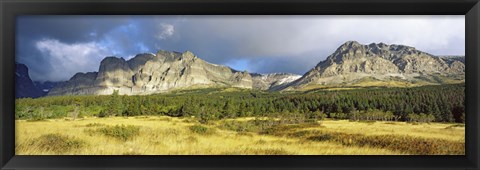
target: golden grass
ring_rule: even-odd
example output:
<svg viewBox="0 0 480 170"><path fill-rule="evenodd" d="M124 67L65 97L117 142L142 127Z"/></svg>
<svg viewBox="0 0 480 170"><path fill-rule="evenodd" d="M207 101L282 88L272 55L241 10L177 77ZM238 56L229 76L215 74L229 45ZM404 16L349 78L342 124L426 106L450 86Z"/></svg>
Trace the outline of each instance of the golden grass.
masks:
<svg viewBox="0 0 480 170"><path fill-rule="evenodd" d="M50 155L54 154L79 155L258 155L385 155L416 154L385 147L377 147L373 145L349 145L333 140L320 141L316 140L310 140L305 136L271 135L252 132L237 132L220 128L221 121L214 122L208 125L203 125L199 128L199 124L189 118L182 118L150 116L146 117L129 117L89 118L73 121L58 119L35 122L29 122L22 120L16 120L16 155ZM360 134L364 136L370 136L393 135L413 137L428 140L440 139L445 141L464 142L465 131L464 127L452 124L443 124L437 123L413 125L401 122L390 123L386 122L376 122L372 124L345 121L327 120L318 125L295 126L295 131L305 131L320 130L324 133ZM114 136L98 133L89 133L89 131L103 131L99 129L108 127L138 127L138 133L124 140L120 140ZM58 138L51 139L59 146L63 146L64 150L56 151L49 150L43 145L35 144L35 142L54 133ZM208 131L212 130L214 133L202 134L204 130ZM241 118L240 121L252 120L252 118ZM112 133L118 133L114 129Z"/></svg>
<svg viewBox="0 0 480 170"><path fill-rule="evenodd" d="M453 123L429 123L413 124L405 122L384 122L378 121L373 123L355 122L351 122L348 120L339 120L335 121L326 121L322 124L326 127L324 130L335 132L342 132L355 133L372 136L381 135L389 135L391 134L418 137L440 139L455 141L464 141L465 133L465 128L460 126L455 127ZM456 128L447 128L452 126Z"/></svg>

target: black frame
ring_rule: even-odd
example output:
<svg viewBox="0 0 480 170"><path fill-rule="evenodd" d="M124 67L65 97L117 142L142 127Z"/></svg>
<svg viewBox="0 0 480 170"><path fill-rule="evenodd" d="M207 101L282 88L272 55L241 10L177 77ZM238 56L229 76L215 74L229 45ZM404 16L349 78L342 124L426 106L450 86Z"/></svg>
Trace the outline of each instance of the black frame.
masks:
<svg viewBox="0 0 480 170"><path fill-rule="evenodd" d="M0 168L5 169L47 169L86 168L90 169L109 168L134 169L148 168L163 169L309 169L371 169L375 168L386 169L479 169L479 138L480 120L478 114L480 108L479 88L480 27L480 0L298 0L176 0L77 0L0 0L0 36L2 40L0 44L0 76L0 114ZM133 15L139 15L187 15L275 15L320 15L324 14L339 15L351 14L368 15L465 15L466 23L466 132L466 156L460 156L15 156L14 147L14 114L15 79L14 75L15 49L15 17L19 15Z"/></svg>

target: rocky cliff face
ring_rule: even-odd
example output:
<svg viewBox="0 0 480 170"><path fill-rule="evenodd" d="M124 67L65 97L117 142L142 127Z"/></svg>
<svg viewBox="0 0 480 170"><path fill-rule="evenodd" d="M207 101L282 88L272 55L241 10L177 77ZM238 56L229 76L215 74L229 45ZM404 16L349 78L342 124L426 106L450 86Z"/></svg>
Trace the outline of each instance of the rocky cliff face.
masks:
<svg viewBox="0 0 480 170"><path fill-rule="evenodd" d="M177 89L197 88L206 87L228 87L251 88L253 83L251 75L245 72L239 72L228 67L209 63L199 58L189 51L183 53L163 51L160 51L156 54L140 54L127 61L123 58L107 57L102 61L98 72L84 73L78 73L68 81L57 86L50 91L48 95L85 95L89 94L98 95L103 95L112 94L114 90L118 90L120 94L135 95L165 92Z"/></svg>
<svg viewBox="0 0 480 170"><path fill-rule="evenodd" d="M15 92L16 98L35 98L40 97L44 95L44 93L36 87L32 80L30 79L28 71L28 67L24 64L16 63L15 68L16 66L15 79Z"/></svg>
<svg viewBox="0 0 480 170"><path fill-rule="evenodd" d="M392 81L399 81L409 83L423 83L438 84L452 82L464 81L465 67L464 60L456 58L439 57L414 49L416 48L400 45L388 45L383 43L364 45L354 41L349 41L342 45L324 61L320 62L317 66L310 70L299 79L289 85L288 89L296 89L314 85L324 86L333 85L354 85L365 80L381 81L385 82Z"/></svg>

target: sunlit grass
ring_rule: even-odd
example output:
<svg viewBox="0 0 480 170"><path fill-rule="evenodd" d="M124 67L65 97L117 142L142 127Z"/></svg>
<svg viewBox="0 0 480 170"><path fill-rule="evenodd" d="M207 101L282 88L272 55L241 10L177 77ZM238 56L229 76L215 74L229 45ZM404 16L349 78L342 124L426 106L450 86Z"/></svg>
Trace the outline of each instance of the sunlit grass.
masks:
<svg viewBox="0 0 480 170"><path fill-rule="evenodd" d="M184 118L148 116L149 117L134 117L86 118L73 121L60 119L32 122L21 120L16 120L16 155L47 155L64 154L87 155L210 155L340 155L388 155L411 154L424 154L399 149L389 145L390 139L383 140L378 137L392 136L392 141L398 141L397 137L404 137L414 142L431 141L435 146L429 147L435 149L436 142L459 144L447 150L438 154L460 154L465 153L458 146L464 145L465 133L465 127L460 124L435 123L414 125L402 122L378 122L370 123L352 122L345 120L326 120L316 124L279 126L274 128L262 125L260 120L255 124L249 124L245 122L253 122L254 118L243 118L229 121L240 121L244 122L226 125L224 121L215 121L206 125L202 125L190 118ZM344 142L338 138L339 134L347 136L352 135L362 136L351 139L351 146L348 139ZM40 142L42 140L53 143L61 150L54 150ZM437 154L433 151L426 154ZM376 146L377 143L385 146Z"/></svg>

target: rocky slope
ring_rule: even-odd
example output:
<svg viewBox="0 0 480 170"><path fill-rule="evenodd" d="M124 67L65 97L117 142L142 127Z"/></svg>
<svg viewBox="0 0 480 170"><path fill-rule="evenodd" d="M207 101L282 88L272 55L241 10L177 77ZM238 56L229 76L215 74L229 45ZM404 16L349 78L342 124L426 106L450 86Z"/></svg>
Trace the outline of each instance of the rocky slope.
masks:
<svg viewBox="0 0 480 170"><path fill-rule="evenodd" d="M234 70L226 66L211 64L199 58L189 51L183 53L163 51L160 51L156 54L140 54L127 61L122 58L108 57L102 61L98 72L78 73L68 81L53 88L48 95L84 95L88 94L101 95L112 94L114 90L118 90L120 94L133 95L159 93L179 89L210 87L229 87L252 88L252 76L248 73Z"/></svg>
<svg viewBox="0 0 480 170"><path fill-rule="evenodd" d="M282 73L262 74L253 73L251 74L253 81L253 88L256 89L263 90L274 91L285 88L288 84L296 80L302 76L300 75L293 74L287 73Z"/></svg>
<svg viewBox="0 0 480 170"><path fill-rule="evenodd" d="M376 44L362 45L355 41L349 41L340 46L334 53L327 57L327 59L317 64L317 66L310 70L299 79L289 84L286 90L321 87L342 86L353 86L357 85L366 86L385 86L394 85L399 83L403 85L452 83L464 81L465 71L464 59L448 57L438 57L418 50L412 47L401 45L389 45L382 43Z"/></svg>
<svg viewBox="0 0 480 170"><path fill-rule="evenodd" d="M15 75L15 92L16 98L35 98L43 96L45 94L42 91L37 88L30 78L28 71L28 67L25 65L20 63L16 63L15 66L16 70Z"/></svg>

